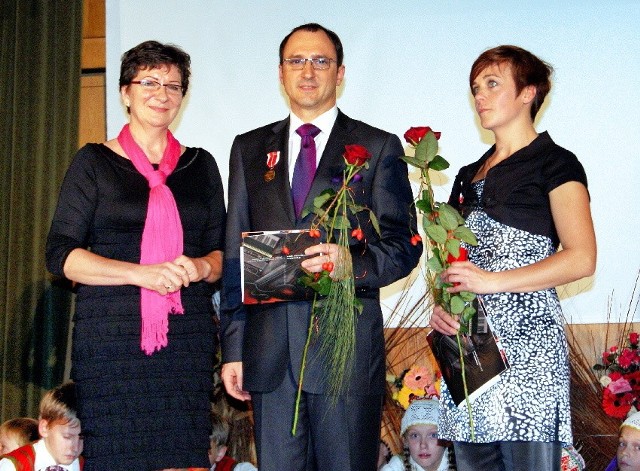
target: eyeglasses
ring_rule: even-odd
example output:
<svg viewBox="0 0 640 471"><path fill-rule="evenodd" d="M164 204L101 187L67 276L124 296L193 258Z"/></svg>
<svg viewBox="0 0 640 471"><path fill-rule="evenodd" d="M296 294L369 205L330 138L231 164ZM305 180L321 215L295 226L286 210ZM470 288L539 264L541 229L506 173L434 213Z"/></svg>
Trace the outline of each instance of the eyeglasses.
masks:
<svg viewBox="0 0 640 471"><path fill-rule="evenodd" d="M308 58L301 58L296 57L292 58L284 59L283 62L287 63L289 67L293 70L302 70L305 66L308 60L312 65L313 69L318 70L325 70L329 69L332 62L337 62L336 60L324 57Z"/></svg>
<svg viewBox="0 0 640 471"><path fill-rule="evenodd" d="M139 84L145 91L152 92L156 92L160 90L164 86L168 94L175 95L182 95L183 91L183 86L171 83L167 84L162 84L157 81L150 79L142 79L144 80L132 81L129 83L134 84Z"/></svg>

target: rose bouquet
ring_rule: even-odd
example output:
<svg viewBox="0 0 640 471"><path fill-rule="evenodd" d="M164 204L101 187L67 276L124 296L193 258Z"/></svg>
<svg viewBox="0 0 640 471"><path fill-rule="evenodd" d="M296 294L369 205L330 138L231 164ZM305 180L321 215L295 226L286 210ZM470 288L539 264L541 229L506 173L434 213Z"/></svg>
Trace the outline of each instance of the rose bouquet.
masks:
<svg viewBox="0 0 640 471"><path fill-rule="evenodd" d="M627 344L621 347L617 345L612 346L602 354L602 363L594 365L594 370L604 372L600 379L603 390L602 407L606 414L614 418L623 419L631 413L637 412L640 402L640 351L639 347L640 335L635 332L631 332L626 339Z"/></svg>
<svg viewBox="0 0 640 471"><path fill-rule="evenodd" d="M476 237L465 225L465 221L456 209L449 204L435 201L429 171L441 171L448 168L449 164L442 156L438 155L438 143L441 133L435 132L429 127L411 127L404 135L405 140L414 150L414 155L401 157L404 161L420 170L420 187L415 203L416 208L422 216L422 226L427 237L426 247L428 255L426 266L427 283L434 302L459 319L460 328L456 335L460 357L461 369L472 437L474 439L473 417L467 389L462 342L461 336L470 332L471 321L476 312L473 302L477 295L469 292L450 293L445 289L454 285L442 281L441 274L453 261L463 261L467 259L467 250L460 244L477 245ZM420 243L422 239L418 233L412 237L412 244Z"/></svg>
<svg viewBox="0 0 640 471"><path fill-rule="evenodd" d="M337 263L327 262L320 273L307 273L300 278L300 283L315 290L307 339L304 348L293 427L295 433L307 354L314 330L319 332L320 353L327 361L329 394L335 397L343 392L348 367L354 356L356 338L355 333L357 316L362 310L362 303L356 298L353 264L349 247L351 237L361 242L364 238L364 232L360 224L359 215L364 212L375 231L379 233L379 225L375 214L367 207L357 204L349 185L361 179L360 170L368 168L368 161L371 155L365 147L356 144L345 146L344 158L345 166L342 177L338 179L339 187L326 189L314 199L312 207L303 209L302 217L312 213L315 217L311 225L310 234L321 239L324 233L324 242L337 244L340 248ZM350 216L356 221L355 228L350 219Z"/></svg>

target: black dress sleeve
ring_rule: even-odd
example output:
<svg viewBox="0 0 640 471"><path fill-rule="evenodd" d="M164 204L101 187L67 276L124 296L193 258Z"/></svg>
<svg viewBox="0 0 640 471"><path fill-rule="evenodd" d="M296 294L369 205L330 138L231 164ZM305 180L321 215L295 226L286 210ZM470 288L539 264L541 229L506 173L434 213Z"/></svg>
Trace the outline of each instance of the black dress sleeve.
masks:
<svg viewBox="0 0 640 471"><path fill-rule="evenodd" d="M51 273L58 276L64 276L63 268L67 257L71 251L77 248L87 248L89 241L89 233L94 216L97 199L97 189L94 164L97 153L96 144L88 144L79 150L75 156L66 174L61 188L57 205L46 243L46 266Z"/></svg>

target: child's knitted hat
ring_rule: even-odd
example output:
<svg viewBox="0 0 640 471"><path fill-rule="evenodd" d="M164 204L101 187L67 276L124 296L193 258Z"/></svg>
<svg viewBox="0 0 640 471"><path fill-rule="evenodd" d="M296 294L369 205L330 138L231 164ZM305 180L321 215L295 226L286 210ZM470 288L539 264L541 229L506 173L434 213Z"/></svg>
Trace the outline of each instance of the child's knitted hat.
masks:
<svg viewBox="0 0 640 471"><path fill-rule="evenodd" d="M436 399L417 399L411 402L404 415L401 422L401 435L403 435L409 427L419 424L422 425L438 425L439 409L439 401Z"/></svg>
<svg viewBox="0 0 640 471"><path fill-rule="evenodd" d="M637 430L640 430L640 412L635 412L626 419L622 424L620 428L627 426L631 427Z"/></svg>

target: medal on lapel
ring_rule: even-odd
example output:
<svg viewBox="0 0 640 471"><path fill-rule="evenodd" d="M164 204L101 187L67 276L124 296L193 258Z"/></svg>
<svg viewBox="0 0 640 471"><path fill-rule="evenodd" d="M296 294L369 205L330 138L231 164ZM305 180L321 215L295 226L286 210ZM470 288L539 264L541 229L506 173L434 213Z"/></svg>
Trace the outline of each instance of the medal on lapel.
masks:
<svg viewBox="0 0 640 471"><path fill-rule="evenodd" d="M268 168L267 172L265 172L264 177L264 182L268 182L272 181L275 177L275 173L274 166L279 162L280 156L280 151L272 151L267 154L267 159L266 164Z"/></svg>

